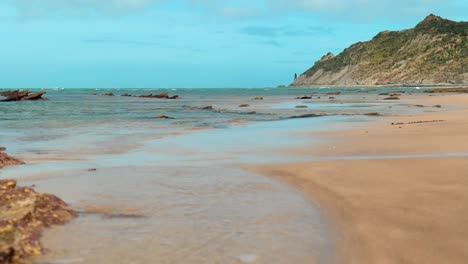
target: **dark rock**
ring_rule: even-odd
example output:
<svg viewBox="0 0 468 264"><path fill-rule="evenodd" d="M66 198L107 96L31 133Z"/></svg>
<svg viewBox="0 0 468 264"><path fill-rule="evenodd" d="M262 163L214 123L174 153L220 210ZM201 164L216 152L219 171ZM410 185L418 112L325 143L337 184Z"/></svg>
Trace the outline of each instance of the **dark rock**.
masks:
<svg viewBox="0 0 468 264"><path fill-rule="evenodd" d="M157 118L162 119L175 119L175 118L167 116L168 115L160 115L162 116L158 116Z"/></svg>
<svg viewBox="0 0 468 264"><path fill-rule="evenodd" d="M401 99L397 96L392 96L388 97L383 99L384 100L399 100Z"/></svg>
<svg viewBox="0 0 468 264"><path fill-rule="evenodd" d="M0 96L5 97L7 97L6 98L2 100L7 102L11 101L15 101L36 100L47 100L46 98L42 98L42 96L47 92L45 91L37 92L32 94L32 90L27 90L23 91L17 90L13 90L11 91L0 92Z"/></svg>
<svg viewBox="0 0 468 264"><path fill-rule="evenodd" d="M321 117L325 115L311 114L303 114L305 115L293 116L289 117L289 119L295 119L304 118L308 118Z"/></svg>
<svg viewBox="0 0 468 264"><path fill-rule="evenodd" d="M296 108L308 108L308 106L303 105L300 105L296 106Z"/></svg>
<svg viewBox="0 0 468 264"><path fill-rule="evenodd" d="M166 98L168 99L178 99L179 97L179 95L173 95L175 96L170 96Z"/></svg>
<svg viewBox="0 0 468 264"><path fill-rule="evenodd" d="M254 100L264 100L264 98L262 97L255 97Z"/></svg>
<svg viewBox="0 0 468 264"><path fill-rule="evenodd" d="M204 110L213 110L214 109L213 106L207 106L202 108Z"/></svg>
<svg viewBox="0 0 468 264"><path fill-rule="evenodd" d="M375 112L370 112L372 113L367 113L363 115L370 116L383 116L379 113Z"/></svg>
<svg viewBox="0 0 468 264"><path fill-rule="evenodd" d="M248 107L251 105L247 104L243 104L239 105L239 107Z"/></svg>
<svg viewBox="0 0 468 264"><path fill-rule="evenodd" d="M432 107L437 108L442 108L442 106L440 105L435 105Z"/></svg>
<svg viewBox="0 0 468 264"><path fill-rule="evenodd" d="M97 169L95 168L91 168L87 170L90 172L97 171Z"/></svg>
<svg viewBox="0 0 468 264"><path fill-rule="evenodd" d="M129 97L133 96L127 93L125 93L120 96Z"/></svg>
<svg viewBox="0 0 468 264"><path fill-rule="evenodd" d="M154 98L167 99L169 98L169 94L166 92L164 92L162 93L154 95L152 94L142 95L138 97L147 98Z"/></svg>
<svg viewBox="0 0 468 264"><path fill-rule="evenodd" d="M341 92L329 92L331 93L327 93L327 95L335 95L336 96L341 94Z"/></svg>
<svg viewBox="0 0 468 264"><path fill-rule="evenodd" d="M112 93L105 93L103 94L101 95L103 96L116 96Z"/></svg>
<svg viewBox="0 0 468 264"><path fill-rule="evenodd" d="M307 99L312 99L312 96L305 96L307 95L301 97L297 97L294 99L304 99L302 100Z"/></svg>
<svg viewBox="0 0 468 264"><path fill-rule="evenodd" d="M22 99L23 100L48 100L46 99L41 97L46 93L46 91L42 91L40 92L34 93L27 96Z"/></svg>
<svg viewBox="0 0 468 264"><path fill-rule="evenodd" d="M334 97L329 97L330 101L331 100L337 99Z"/></svg>

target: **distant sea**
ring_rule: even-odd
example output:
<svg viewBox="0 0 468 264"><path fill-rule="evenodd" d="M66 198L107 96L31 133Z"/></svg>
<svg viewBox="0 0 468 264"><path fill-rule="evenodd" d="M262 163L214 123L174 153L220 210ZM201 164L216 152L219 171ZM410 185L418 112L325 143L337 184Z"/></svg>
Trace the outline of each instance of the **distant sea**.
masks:
<svg viewBox="0 0 468 264"><path fill-rule="evenodd" d="M72 223L46 231L42 242L49 250L47 255L36 259L37 263L320 263L329 259L334 237L321 211L294 190L275 181L241 169L241 164L269 163L311 159L307 157L291 156L287 150L294 147L312 147L318 139L312 137L310 132L342 129L358 121L371 120L365 113L395 114L408 110L408 105L398 101L382 101L378 94L390 91L404 91L408 94L422 92L413 88L345 89L296 89L267 88L263 89L47 89L46 101L0 102L0 146L5 146L10 153L25 160L28 165L9 168L0 172L0 178L16 178L24 185L35 185L38 190L55 194L67 201L71 206L84 213ZM137 96L163 93L181 96L174 100L120 96L126 93ZM305 95L314 99L294 99ZM327 93L342 92L338 96ZM116 96L102 96L111 92Z"/></svg>

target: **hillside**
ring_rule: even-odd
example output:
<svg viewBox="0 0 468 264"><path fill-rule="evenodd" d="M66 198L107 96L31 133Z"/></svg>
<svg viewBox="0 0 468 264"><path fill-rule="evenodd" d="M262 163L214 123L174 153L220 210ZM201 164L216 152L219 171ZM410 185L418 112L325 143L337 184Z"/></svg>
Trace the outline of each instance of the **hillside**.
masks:
<svg viewBox="0 0 468 264"><path fill-rule="evenodd" d="M445 19L431 14L415 27L411 29L399 31L385 31L378 34L371 41L355 43L336 56L330 53L324 56L309 69L298 77L291 86L335 85L339 86L352 85L432 85L455 84L468 84L468 22L457 22Z"/></svg>

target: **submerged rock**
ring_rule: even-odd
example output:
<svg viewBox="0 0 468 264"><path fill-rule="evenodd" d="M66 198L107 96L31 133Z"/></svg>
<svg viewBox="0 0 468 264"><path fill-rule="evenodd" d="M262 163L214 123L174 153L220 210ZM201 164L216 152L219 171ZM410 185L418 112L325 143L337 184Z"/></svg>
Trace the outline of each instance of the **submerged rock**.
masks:
<svg viewBox="0 0 468 264"><path fill-rule="evenodd" d="M391 96L389 97L382 99L384 100L400 100L399 96Z"/></svg>
<svg viewBox="0 0 468 264"><path fill-rule="evenodd" d="M239 105L239 107L248 107L251 105L247 104L243 104Z"/></svg>
<svg viewBox="0 0 468 264"><path fill-rule="evenodd" d="M288 118L291 119L295 119L304 118L308 118L321 117L326 115L314 114L303 114L305 115L292 116Z"/></svg>
<svg viewBox="0 0 468 264"><path fill-rule="evenodd" d="M175 119L175 118L167 116L168 115L160 115L162 116L158 116L157 118L162 119Z"/></svg>
<svg viewBox="0 0 468 264"><path fill-rule="evenodd" d="M369 112L371 113L367 113L363 115L370 116L381 116L383 115L377 112Z"/></svg>

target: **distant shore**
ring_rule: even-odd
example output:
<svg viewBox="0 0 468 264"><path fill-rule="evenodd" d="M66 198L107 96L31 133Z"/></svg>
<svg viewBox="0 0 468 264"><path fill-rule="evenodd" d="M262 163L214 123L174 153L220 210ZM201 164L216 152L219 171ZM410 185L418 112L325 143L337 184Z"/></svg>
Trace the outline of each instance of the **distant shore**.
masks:
<svg viewBox="0 0 468 264"><path fill-rule="evenodd" d="M322 87L331 88L398 88L396 87L403 88L409 88L413 87L426 88L454 88L467 87L468 89L468 84L408 84L403 83L399 84L393 84L371 85L301 85L277 86L280 88L324 88Z"/></svg>
<svg viewBox="0 0 468 264"><path fill-rule="evenodd" d="M468 216L468 116L468 94L444 94L440 95L421 95L405 101L424 106L440 105L449 110L441 111L434 111L430 109L420 114L404 114L396 116L376 117L375 122L356 124L350 130L311 135L324 139L324 143L294 150L292 153L310 156L315 161L254 166L248 165L248 169L280 180L295 187L323 209L337 229L338 239L336 254L339 263L466 263L468 259L468 227L466 223Z"/></svg>

